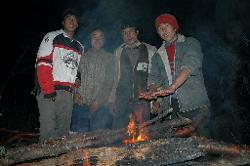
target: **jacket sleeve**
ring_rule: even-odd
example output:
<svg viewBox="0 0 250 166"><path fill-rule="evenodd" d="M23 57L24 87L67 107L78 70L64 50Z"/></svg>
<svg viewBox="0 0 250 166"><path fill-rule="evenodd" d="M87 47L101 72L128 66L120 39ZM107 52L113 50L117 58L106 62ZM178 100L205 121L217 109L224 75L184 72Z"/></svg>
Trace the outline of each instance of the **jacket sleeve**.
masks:
<svg viewBox="0 0 250 166"><path fill-rule="evenodd" d="M164 86L168 86L168 80L164 65L160 56L158 53L155 53L153 57L152 58L152 63L151 61L152 66L149 74L148 81L148 85L153 84L155 84L157 88L160 88Z"/></svg>
<svg viewBox="0 0 250 166"><path fill-rule="evenodd" d="M155 84L158 90L159 89L163 88L169 85L169 83L166 72L164 64L162 60L162 59L158 53L155 53L153 57L152 58L152 65L151 70L149 74L148 83L148 85ZM161 112L166 110L169 109L169 96L165 96L167 97L163 97L157 98L157 100L160 104L161 106L159 111ZM151 107L152 109L152 104Z"/></svg>
<svg viewBox="0 0 250 166"><path fill-rule="evenodd" d="M189 40L187 44L187 48L185 53L183 59L181 67L181 69L185 68L189 70L190 72L190 76L199 74L200 70L201 70L203 57L201 46L199 41L193 38L189 38Z"/></svg>
<svg viewBox="0 0 250 166"><path fill-rule="evenodd" d="M53 40L55 36L54 34L49 33L47 34L46 34L41 43L37 54L37 60L36 58L37 68L37 75L39 84L41 88L41 92L43 93L45 98L48 98L56 96L56 93L54 87L53 77L52 73L53 69Z"/></svg>

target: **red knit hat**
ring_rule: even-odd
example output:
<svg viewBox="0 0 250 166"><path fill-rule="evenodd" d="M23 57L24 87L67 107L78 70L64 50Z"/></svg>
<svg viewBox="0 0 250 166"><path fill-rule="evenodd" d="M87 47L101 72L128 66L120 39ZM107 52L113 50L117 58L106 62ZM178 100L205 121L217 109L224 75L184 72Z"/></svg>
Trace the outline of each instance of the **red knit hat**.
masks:
<svg viewBox="0 0 250 166"><path fill-rule="evenodd" d="M175 17L176 16L174 16L170 14L162 14L158 16L155 20L155 26L157 30L158 28L159 27L161 23L167 23L174 27L177 31L178 33L179 27L178 23L177 21Z"/></svg>

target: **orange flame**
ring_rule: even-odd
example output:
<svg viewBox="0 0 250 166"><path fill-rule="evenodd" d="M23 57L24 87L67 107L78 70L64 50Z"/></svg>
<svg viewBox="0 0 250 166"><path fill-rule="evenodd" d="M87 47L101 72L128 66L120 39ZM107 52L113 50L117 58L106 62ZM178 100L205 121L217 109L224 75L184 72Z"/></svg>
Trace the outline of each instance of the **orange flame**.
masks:
<svg viewBox="0 0 250 166"><path fill-rule="evenodd" d="M130 119L127 129L127 131L128 135L132 138L123 140L123 142L125 145L132 144L138 142L140 142L148 140L148 137L146 131L142 128L136 128L136 119L141 125L143 122L142 111L136 111L135 113L131 113L130 115Z"/></svg>
<svg viewBox="0 0 250 166"><path fill-rule="evenodd" d="M82 155L83 159L83 165L81 166L91 166L90 163L88 152L84 151L83 152L83 157Z"/></svg>

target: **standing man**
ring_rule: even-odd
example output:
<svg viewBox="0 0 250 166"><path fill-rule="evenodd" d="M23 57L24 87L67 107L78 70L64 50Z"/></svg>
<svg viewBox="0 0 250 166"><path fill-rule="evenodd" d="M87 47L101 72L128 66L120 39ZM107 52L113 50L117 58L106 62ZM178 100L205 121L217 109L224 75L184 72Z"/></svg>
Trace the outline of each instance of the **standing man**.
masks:
<svg viewBox="0 0 250 166"><path fill-rule="evenodd" d="M114 80L114 58L112 54L107 52L103 49L105 36L103 30L97 28L92 31L90 35L91 39L91 48L86 52L85 57L81 59L79 67L79 71L81 74L81 84L74 97L76 103L73 112L71 126L71 131L76 132L83 132L92 131L98 129L111 129L113 116L111 111L109 107L108 99L110 96Z"/></svg>
<svg viewBox="0 0 250 166"><path fill-rule="evenodd" d="M112 94L113 96L109 99L115 103L116 111L116 116L114 120L113 128L117 129L118 128L126 127L128 125L130 113L138 111L142 111L144 115L144 118L149 118L149 102L139 100L138 97L139 92L146 90L148 83L148 74L150 70L151 66L151 59L153 55L156 51L155 47L145 43L139 41L138 38L139 32L138 27L131 23L124 25L121 30L122 40L123 38L124 43L118 47L115 51L116 65L116 72L115 85L113 89Z"/></svg>
<svg viewBox="0 0 250 166"><path fill-rule="evenodd" d="M74 10L68 9L63 12L62 21L63 29L47 33L43 39L38 50L36 62L38 82L41 89L41 93L37 95L37 98L40 116L39 118L40 124L40 141L43 141L49 138L58 137L69 134L71 117L73 106L72 93L75 87L75 82L80 58L83 52L83 46L76 40L73 37L78 26L78 22L76 14Z"/></svg>
<svg viewBox="0 0 250 166"><path fill-rule="evenodd" d="M155 25L158 35L164 40L162 45L152 59L152 69L149 78L150 87L156 87L159 91L151 93L152 92L141 94L145 98L149 99L158 97L157 102L159 106L166 110L170 107L174 107L174 112L178 112L180 114L193 120L193 123L189 127L178 130L176 134L179 136L190 136L195 130L199 135L209 136L209 110L210 102L206 90L202 70L203 53L199 41L192 37L186 37L178 33L179 31L179 26L175 17L170 14L162 14L156 18Z"/></svg>

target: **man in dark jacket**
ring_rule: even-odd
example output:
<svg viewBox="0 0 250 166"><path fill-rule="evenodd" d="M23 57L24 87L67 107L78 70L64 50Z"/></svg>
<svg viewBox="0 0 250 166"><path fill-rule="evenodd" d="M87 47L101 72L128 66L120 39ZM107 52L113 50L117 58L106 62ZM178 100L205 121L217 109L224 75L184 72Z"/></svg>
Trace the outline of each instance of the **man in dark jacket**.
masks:
<svg viewBox="0 0 250 166"><path fill-rule="evenodd" d="M151 64L151 59L156 50L154 46L141 42L138 39L139 31L136 26L136 25L132 23L128 23L122 27L121 32L124 43L118 47L115 51L116 65L116 70L115 85L112 92L114 98L110 98L116 106L116 115L114 121L113 128L120 128L128 126L130 112L141 112L145 120L149 118L149 102L139 100L138 97L139 92L147 89L148 83L148 74L150 70Z"/></svg>

